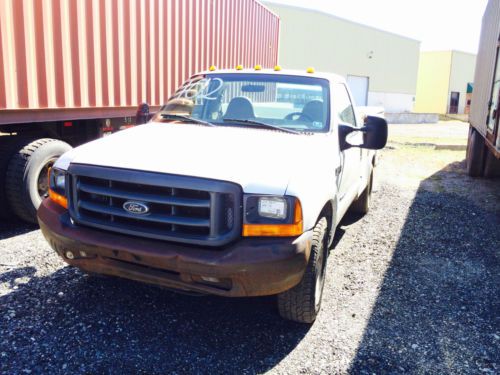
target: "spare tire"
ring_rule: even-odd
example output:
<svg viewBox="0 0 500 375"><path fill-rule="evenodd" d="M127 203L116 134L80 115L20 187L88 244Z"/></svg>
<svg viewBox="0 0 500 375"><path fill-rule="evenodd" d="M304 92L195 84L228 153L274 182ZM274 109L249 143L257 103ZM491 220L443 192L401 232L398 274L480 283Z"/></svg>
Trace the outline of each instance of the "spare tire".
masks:
<svg viewBox="0 0 500 375"><path fill-rule="evenodd" d="M11 156L6 175L5 188L8 203L14 214L24 221L36 223L36 212L42 200L48 193L48 183L47 172L60 155L71 149L70 145L59 140L47 138L42 139L28 140Z"/></svg>

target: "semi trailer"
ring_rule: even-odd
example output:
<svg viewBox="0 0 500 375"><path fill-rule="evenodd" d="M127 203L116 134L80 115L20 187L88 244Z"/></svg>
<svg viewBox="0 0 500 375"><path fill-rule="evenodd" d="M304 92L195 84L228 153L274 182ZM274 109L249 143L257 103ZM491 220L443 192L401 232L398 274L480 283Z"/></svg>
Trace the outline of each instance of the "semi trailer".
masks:
<svg viewBox="0 0 500 375"><path fill-rule="evenodd" d="M136 113L139 103L149 103L152 112L157 110L186 78L213 65L219 68L260 64L264 67L272 67L278 63L279 18L259 2L252 0L59 0L0 0L0 218L10 218L14 215L27 222L36 222L36 210L49 191L47 173L57 158L71 148L136 124ZM141 111L139 119L148 119L148 114Z"/></svg>
<svg viewBox="0 0 500 375"><path fill-rule="evenodd" d="M489 0L484 14L479 48L476 65L474 87L472 98L470 116L470 126L467 150L467 168L468 174L474 177L500 177L500 133L499 129L500 107L500 0Z"/></svg>

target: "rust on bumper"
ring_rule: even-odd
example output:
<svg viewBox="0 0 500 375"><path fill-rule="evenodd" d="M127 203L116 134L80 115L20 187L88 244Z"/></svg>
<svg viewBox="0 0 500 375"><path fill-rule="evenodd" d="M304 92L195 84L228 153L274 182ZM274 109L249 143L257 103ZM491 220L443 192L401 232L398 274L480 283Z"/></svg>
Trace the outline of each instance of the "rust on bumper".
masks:
<svg viewBox="0 0 500 375"><path fill-rule="evenodd" d="M302 278L309 258L312 232L307 232L298 238L243 238L233 243L218 249L207 249L197 246L184 245L134 237L73 225L66 210L46 198L41 205L38 212L38 220L43 234L53 249L69 264L90 272L112 275L181 290L235 297L240 296L259 296L276 294L289 289L299 283ZM75 258L69 260L66 254L70 250Z"/></svg>

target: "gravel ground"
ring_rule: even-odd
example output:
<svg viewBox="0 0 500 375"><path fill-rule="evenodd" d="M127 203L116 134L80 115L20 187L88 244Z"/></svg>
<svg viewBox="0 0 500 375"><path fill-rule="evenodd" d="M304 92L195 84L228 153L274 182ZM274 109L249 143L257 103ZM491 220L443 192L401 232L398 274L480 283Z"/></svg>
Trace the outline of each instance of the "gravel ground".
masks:
<svg viewBox="0 0 500 375"><path fill-rule="evenodd" d="M37 229L14 223L0 223L0 373L158 374L163 373L274 373L278 374L391 373L500 373L500 265L500 212L482 206L465 194L441 189L430 189L424 182L416 188L398 184L394 178L385 178L384 173L399 173L403 176L410 167L402 161L398 171L384 167L396 151L390 149L383 152L371 213L362 218L348 216L339 228L335 246L330 255L322 310L315 324L307 326L280 320L272 298L231 299L186 296L126 280L93 278L65 265L48 246ZM438 171L430 179L440 181L448 175Z"/></svg>
<svg viewBox="0 0 500 375"><path fill-rule="evenodd" d="M465 146L467 144L467 140L469 128L469 124L461 121L440 121L439 123L429 124L391 124L390 126L391 140L400 143L404 142L415 143L430 143L440 145L461 145Z"/></svg>

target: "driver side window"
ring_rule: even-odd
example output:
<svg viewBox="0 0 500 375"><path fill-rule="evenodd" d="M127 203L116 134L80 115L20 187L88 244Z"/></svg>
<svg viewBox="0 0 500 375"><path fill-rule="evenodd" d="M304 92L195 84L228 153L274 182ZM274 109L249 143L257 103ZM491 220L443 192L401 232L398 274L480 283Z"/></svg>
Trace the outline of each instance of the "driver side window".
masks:
<svg viewBox="0 0 500 375"><path fill-rule="evenodd" d="M353 106L348 93L346 86L343 84L334 84L334 102L333 104L334 108L334 112L337 118L340 123L348 124L353 126L357 126Z"/></svg>

